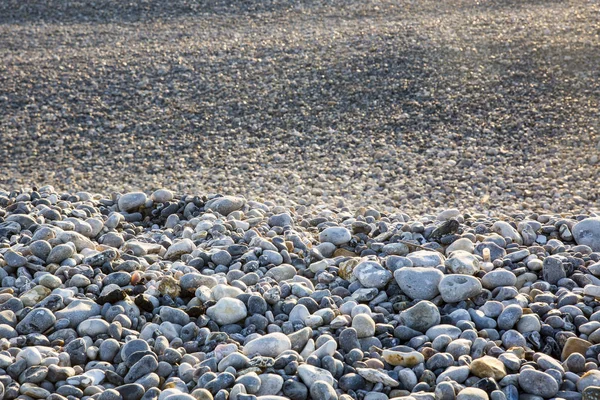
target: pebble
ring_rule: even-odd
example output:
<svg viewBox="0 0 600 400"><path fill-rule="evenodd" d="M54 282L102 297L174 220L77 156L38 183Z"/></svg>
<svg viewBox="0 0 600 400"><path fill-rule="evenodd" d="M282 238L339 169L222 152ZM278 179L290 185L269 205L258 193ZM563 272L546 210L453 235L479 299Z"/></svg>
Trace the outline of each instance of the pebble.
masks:
<svg viewBox="0 0 600 400"><path fill-rule="evenodd" d="M466 275L447 275L439 282L438 289L444 301L448 303L456 303L476 296L480 294L482 290L482 286L481 281L474 277Z"/></svg>
<svg viewBox="0 0 600 400"><path fill-rule="evenodd" d="M600 217L594 217L592 218L587 218L577 223L573 227L572 234L574 239L577 244L589 246L594 252L600 252Z"/></svg>
<svg viewBox="0 0 600 400"><path fill-rule="evenodd" d="M239 299L227 297L222 297L215 305L210 307L206 310L206 314L219 325L229 325L238 322L246 317L248 313L245 304Z"/></svg>
<svg viewBox="0 0 600 400"><path fill-rule="evenodd" d="M351 240L351 232L347 228L341 227L330 227L325 229L319 234L319 238L320 242L328 242L333 244L337 246L347 243Z"/></svg>
<svg viewBox="0 0 600 400"><path fill-rule="evenodd" d="M430 300L436 297L439 293L438 286L444 275L440 270L433 268L412 267L408 268L401 268L394 271L394 277L402 292L412 299L417 300Z"/></svg>
<svg viewBox="0 0 600 400"><path fill-rule="evenodd" d="M118 201L118 206L121 211L130 212L138 209L146 203L147 197L145 193L141 192L131 192L121 196Z"/></svg>
<svg viewBox="0 0 600 400"><path fill-rule="evenodd" d="M431 302L424 300L419 302L415 305L401 312L399 316L400 321L406 326L416 331L425 332L430 328L439 324L441 319L438 308Z"/></svg>
<svg viewBox="0 0 600 400"><path fill-rule="evenodd" d="M275 332L257 338L248 342L243 349L244 354L250 356L255 354L259 354L265 357L271 357L275 358L285 351L291 349L291 341L287 336L279 332Z"/></svg>
<svg viewBox="0 0 600 400"><path fill-rule="evenodd" d="M550 398L555 396L559 389L558 383L556 381L550 374L530 369L525 369L520 372L518 378L518 382L521 388L527 393L543 397L544 398Z"/></svg>

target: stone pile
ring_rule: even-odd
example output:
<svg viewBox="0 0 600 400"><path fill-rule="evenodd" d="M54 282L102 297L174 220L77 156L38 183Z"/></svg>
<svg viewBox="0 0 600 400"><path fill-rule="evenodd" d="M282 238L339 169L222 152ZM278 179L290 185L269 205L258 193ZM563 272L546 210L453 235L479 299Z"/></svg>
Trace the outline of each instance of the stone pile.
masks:
<svg viewBox="0 0 600 400"><path fill-rule="evenodd" d="M138 192L105 196L85 192L59 194L50 186L26 191L0 192L0 399L197 400L362 399L596 399L600 392L600 219L594 215L516 215L505 221L451 209L415 218L402 213L386 214L365 207L357 210L278 206L234 196L178 196L164 188L149 194Z"/></svg>

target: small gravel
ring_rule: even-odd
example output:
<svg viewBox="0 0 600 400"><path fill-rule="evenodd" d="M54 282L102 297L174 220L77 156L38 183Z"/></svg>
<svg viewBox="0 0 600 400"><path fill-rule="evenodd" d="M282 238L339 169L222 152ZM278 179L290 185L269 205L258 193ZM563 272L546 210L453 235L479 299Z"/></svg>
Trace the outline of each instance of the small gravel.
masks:
<svg viewBox="0 0 600 400"><path fill-rule="evenodd" d="M596 1L436 1L400 2L392 1L192 0L117 2L107 0L64 2L6 0L0 3L0 184L10 189L51 184L62 191L130 192L164 187L179 193L220 193L289 205L334 205L420 213L459 209L509 214L523 209L538 212L578 212L598 207L600 76L599 32L600 4Z"/></svg>

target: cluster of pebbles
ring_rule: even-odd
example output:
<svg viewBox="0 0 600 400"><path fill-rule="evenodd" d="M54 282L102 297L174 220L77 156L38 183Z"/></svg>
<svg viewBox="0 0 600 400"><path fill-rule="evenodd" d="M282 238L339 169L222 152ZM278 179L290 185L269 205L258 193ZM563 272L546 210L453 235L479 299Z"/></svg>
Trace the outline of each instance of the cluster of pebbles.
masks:
<svg viewBox="0 0 600 400"><path fill-rule="evenodd" d="M507 222L452 209L415 219L403 213L385 214L373 209L310 209L303 206L289 208L233 196L177 196L167 189L103 196L86 192L58 194L51 186L22 191L0 192L0 399L194 400L265 400L510 399L598 399L600 393L600 218L593 215L515 215Z"/></svg>
<svg viewBox="0 0 600 400"><path fill-rule="evenodd" d="M600 64L599 37L600 1L492 0L418 0L148 0L140 1L80 0L74 1L2 0L0 10L0 185L11 188L50 184L61 191L123 192L167 188L177 193L225 193L285 205L374 207L383 212L435 213L447 207L480 211L574 213L598 206L600 166Z"/></svg>

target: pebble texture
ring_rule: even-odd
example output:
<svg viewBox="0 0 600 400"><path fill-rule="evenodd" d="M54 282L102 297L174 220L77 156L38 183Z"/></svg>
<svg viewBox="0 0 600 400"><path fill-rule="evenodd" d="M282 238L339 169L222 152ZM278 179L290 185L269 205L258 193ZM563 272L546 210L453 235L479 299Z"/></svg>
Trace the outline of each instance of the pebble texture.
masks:
<svg viewBox="0 0 600 400"><path fill-rule="evenodd" d="M77 2L8 0L0 2L0 77L0 185L17 188L35 183L55 185L60 190L122 191L164 187L176 192L242 194L251 199L317 205L372 206L384 211L427 212L448 207L444 220L460 210L576 212L598 206L599 142L598 112L600 87L597 18L600 7L597 1L545 2L538 0L477 2L469 0L403 2L350 0L273 0L143 1L82 0ZM136 195L121 204L134 210L144 198ZM148 194L148 200L168 200L169 193ZM214 205L222 211L238 205Z"/></svg>
<svg viewBox="0 0 600 400"><path fill-rule="evenodd" d="M565 231L597 215L521 214L505 219L451 209L415 217L402 213L388 213L373 209L290 207L233 196L189 196L164 190L105 195L86 192L60 193L49 185L33 191L0 191L0 380L3 399L27 398L152 399L399 399L407 398L492 399L539 398L591 398L600 384L600 253ZM599 234L594 223L589 223L589 237ZM534 242L524 239L533 232Z"/></svg>
<svg viewBox="0 0 600 400"><path fill-rule="evenodd" d="M179 400L233 400L594 399L600 394L600 251L598 127L598 2L347 1L143 1L14 2L0 2L0 185L0 399Z"/></svg>

